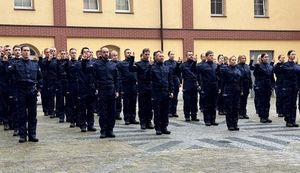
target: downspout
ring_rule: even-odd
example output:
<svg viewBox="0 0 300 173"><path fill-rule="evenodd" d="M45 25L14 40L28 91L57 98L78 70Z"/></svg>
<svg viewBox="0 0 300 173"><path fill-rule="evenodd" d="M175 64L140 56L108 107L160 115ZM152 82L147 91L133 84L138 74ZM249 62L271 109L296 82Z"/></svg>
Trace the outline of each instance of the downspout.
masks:
<svg viewBox="0 0 300 173"><path fill-rule="evenodd" d="M164 40L163 29L164 31L163 24L163 2L162 1L164 0L160 0L160 36L161 46L161 50L164 51Z"/></svg>

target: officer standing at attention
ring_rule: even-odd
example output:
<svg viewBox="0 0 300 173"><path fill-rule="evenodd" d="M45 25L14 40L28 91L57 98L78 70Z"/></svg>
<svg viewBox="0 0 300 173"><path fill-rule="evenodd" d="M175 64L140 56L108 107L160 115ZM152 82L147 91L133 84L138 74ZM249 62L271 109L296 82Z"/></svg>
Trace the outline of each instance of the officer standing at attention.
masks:
<svg viewBox="0 0 300 173"><path fill-rule="evenodd" d="M193 52L189 50L186 54L187 61L181 64L179 68L182 75L183 81L183 93L184 111L185 121L189 122L190 121L200 121L197 117L198 108L197 107L197 88L198 90L197 82L196 65L196 61L194 61Z"/></svg>
<svg viewBox="0 0 300 173"><path fill-rule="evenodd" d="M16 84L18 102L19 108L19 132L20 138L18 142L23 143L27 141L27 135L29 141L34 142L38 142L38 138L36 137L37 117L37 92L41 89L42 85L42 76L37 62L34 62L29 59L30 53L30 48L26 46L21 47L22 55L22 60L18 61L14 64L9 66L8 70L15 75L17 86ZM28 122L28 126L26 125Z"/></svg>
<svg viewBox="0 0 300 173"><path fill-rule="evenodd" d="M115 125L116 100L119 95L119 80L118 71L116 66L114 62L109 61L109 50L105 47L101 47L101 59L98 59L95 64L95 79L96 87L98 90L99 112L98 110L99 122L101 130L100 133L101 133L100 138L105 138L107 137L114 138L115 134L113 133L113 129Z"/></svg>
<svg viewBox="0 0 300 173"><path fill-rule="evenodd" d="M282 91L281 89L282 95L283 111L285 118L286 123L286 127L299 127L299 126L296 122L296 117L297 111L296 113L297 108L296 104L297 100L297 91L298 93L297 78L299 77L300 73L300 66L294 62L296 57L296 53L294 50L290 50L287 54L288 58L288 62L284 63L281 67L280 69L282 76Z"/></svg>
<svg viewBox="0 0 300 173"><path fill-rule="evenodd" d="M214 53L211 51L207 51L205 54L206 58L206 62L198 66L197 67L197 74L198 72L200 76L201 74L201 84L202 84L200 93L202 94L201 99L203 99L203 109L204 121L206 126L210 126L213 125L217 127L218 123L216 123L216 106L218 91L218 84L216 72L217 70L217 64L214 63Z"/></svg>
<svg viewBox="0 0 300 173"><path fill-rule="evenodd" d="M276 98L276 111L278 115L278 117L284 117L283 109L283 105L284 101L282 96L283 96L282 88L283 82L283 78L282 78L284 74L282 74L281 66L285 63L285 56L281 54L281 55L278 56L278 62L274 67L274 71L276 78L275 88Z"/></svg>
<svg viewBox="0 0 300 173"><path fill-rule="evenodd" d="M169 112L167 108L169 107L169 98L173 98L173 82L172 73L169 68L168 66L164 65L163 60L164 62L164 56L163 52L157 50L155 58L155 61L151 68L152 93L152 99L154 114L154 122L156 133L156 135L166 134L170 134L171 133L167 128L169 121L168 112Z"/></svg>
<svg viewBox="0 0 300 173"><path fill-rule="evenodd" d="M130 49L125 49L124 54L126 59L118 63L117 67L120 74L121 89L120 87L120 89L123 101L123 113L124 117L125 125L135 124L139 124L139 123L136 119L136 114L137 94L137 79L136 72L133 72L129 71L129 65L130 59L132 52Z"/></svg>
<svg viewBox="0 0 300 173"><path fill-rule="evenodd" d="M275 82L274 77L273 71L273 67L272 65L268 63L269 58L268 54L264 53L260 55L260 58L257 64L253 65L253 60L250 61L250 68L254 69L255 82L254 89L255 93L256 111L258 114L260 118L260 122L263 123L270 123L273 121L269 119L270 99Z"/></svg>
<svg viewBox="0 0 300 173"><path fill-rule="evenodd" d="M151 65L149 61L150 53L150 49L146 48L145 47L142 51L142 56L141 61L134 63L134 56L131 56L129 66L129 70L137 73L138 87L138 106L139 108L138 113L140 121L141 127L141 129L145 130L146 129L154 129L152 122L151 123L153 116L152 108L151 95L151 78L150 73L151 69Z"/></svg>
<svg viewBox="0 0 300 173"><path fill-rule="evenodd" d="M203 99L201 97L201 91L200 93L202 84L201 76L198 72L197 74L198 89L199 95L199 109L202 113L203 111ZM201 60L198 64L197 62L197 66L201 66L202 64L206 62L206 58L205 53L202 53L200 57ZM197 67L196 68L197 70Z"/></svg>
<svg viewBox="0 0 300 173"><path fill-rule="evenodd" d="M169 107L169 117L178 117L177 112L178 96L181 80L181 74L179 68L179 67L181 63L175 61L174 59L175 55L173 51L169 51L168 54L169 59L163 63L169 67L171 72L172 72L172 76L173 80L174 88L173 98L170 98Z"/></svg>
<svg viewBox="0 0 300 173"><path fill-rule="evenodd" d="M117 99L116 97L116 112L115 116L116 120L122 120L121 116L120 115L122 111L122 98L120 95ZM111 51L110 55L111 61L115 63L116 67L119 62L118 52L114 50L112 51Z"/></svg>
<svg viewBox="0 0 300 173"><path fill-rule="evenodd" d="M0 58L0 95L0 125L6 124L4 125L8 126L3 130L5 130L6 128L9 129L7 120L8 110L8 93L7 93L9 78L9 74L7 71L8 65L8 57L3 55L4 56Z"/></svg>
<svg viewBox="0 0 300 173"><path fill-rule="evenodd" d="M252 83L251 72L250 68L248 64L246 64L246 56L244 55L240 55L238 58L238 62L237 67L240 71L242 76L242 93L243 93L240 97L239 114L239 118L242 119L249 119L249 117L247 114L247 108L246 110L247 104L248 96L250 92L250 89L252 89ZM226 101L225 103L227 103Z"/></svg>
<svg viewBox="0 0 300 173"><path fill-rule="evenodd" d="M240 95L243 95L242 91L242 76L240 71L236 64L237 60L238 59L234 56L233 56L229 58L229 66L219 66L217 67L221 69L217 72L220 72L219 76L221 77L224 83L224 88L223 95L224 103L226 103L224 108L226 115L226 120L227 126L229 131L239 130L238 125L239 114L238 116L239 109L239 105Z"/></svg>

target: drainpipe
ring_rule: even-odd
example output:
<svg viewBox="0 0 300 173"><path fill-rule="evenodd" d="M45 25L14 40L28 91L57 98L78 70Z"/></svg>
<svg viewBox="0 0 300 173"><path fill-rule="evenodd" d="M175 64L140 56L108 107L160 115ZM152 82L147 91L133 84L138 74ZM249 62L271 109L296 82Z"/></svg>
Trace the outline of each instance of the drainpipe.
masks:
<svg viewBox="0 0 300 173"><path fill-rule="evenodd" d="M164 0L160 0L160 36L161 46L161 50L164 51L164 43L163 28L163 2L162 1Z"/></svg>

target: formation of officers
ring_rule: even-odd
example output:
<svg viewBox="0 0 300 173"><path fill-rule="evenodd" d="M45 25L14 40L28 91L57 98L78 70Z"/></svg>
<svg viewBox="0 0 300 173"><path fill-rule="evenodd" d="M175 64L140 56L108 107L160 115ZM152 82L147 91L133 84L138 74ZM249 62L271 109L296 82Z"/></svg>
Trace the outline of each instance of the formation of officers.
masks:
<svg viewBox="0 0 300 173"><path fill-rule="evenodd" d="M287 53L288 59L286 63L284 54L278 57L278 63L274 66L273 62L269 63L269 58L267 54L262 54L258 57L256 63L252 57L248 66L246 63L246 56L242 55L238 57L232 56L230 58L220 55L215 60L213 51L208 51L201 55L201 61L197 64L197 59L190 50L186 54L186 62L174 61L175 55L173 51L168 52L168 60L164 61L164 54L161 50L153 52L153 61L150 57L150 50L146 48L142 50L139 61L135 62L135 55L129 48L124 51L125 60L119 61L118 52L114 51L109 52L109 48L103 47L97 51L95 59L91 50L86 47L81 49L79 57L76 49L72 48L68 52L62 49L58 54L55 48L44 48L44 57L37 59L30 60L30 48L26 46L21 47L17 45L12 48L8 45L0 48L1 55L0 68L0 123L4 126L4 130L14 130L13 136L20 136L19 142L22 143L27 141L38 142L36 135L37 119L37 96L40 91L44 115L53 118L59 118L59 123L70 122L70 128L79 127L81 132L96 131L94 124L94 113L99 114L100 138L115 137L113 130L116 120L122 120L120 114L123 110L125 125L140 124L141 129L155 129L157 135L172 133L168 129L169 117L177 117L177 106L179 90L182 84L184 115L185 121L200 121L197 117L198 111L198 105L204 117L205 126L217 126L216 117L216 109L220 115L226 115L227 130L233 131L238 130L238 119L249 119L246 108L249 92L254 86L255 96L255 107L261 123L272 123L269 118L270 98L274 88L276 93L276 108L279 117L284 117L287 127L299 127L296 123L296 105L300 84L300 67L295 61L296 52L292 50ZM251 78L251 69L255 78L254 85ZM138 122L136 115L137 102L138 104ZM154 125L151 123L154 115ZM277 80L274 79L274 72Z"/></svg>

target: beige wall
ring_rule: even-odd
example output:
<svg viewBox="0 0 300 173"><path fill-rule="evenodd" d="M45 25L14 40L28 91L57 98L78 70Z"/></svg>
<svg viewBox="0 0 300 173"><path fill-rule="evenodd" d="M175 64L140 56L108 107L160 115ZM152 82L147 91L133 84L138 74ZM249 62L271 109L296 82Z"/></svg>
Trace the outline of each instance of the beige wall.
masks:
<svg viewBox="0 0 300 173"><path fill-rule="evenodd" d="M211 17L210 12L210 0L194 0L194 25L195 29L237 29L248 30L246 29L255 30L299 30L300 26L300 22L297 22L300 17L299 8L300 4L300 0L268 0L269 18L254 18L254 0L225 0L226 5L225 12L226 17Z"/></svg>
<svg viewBox="0 0 300 173"><path fill-rule="evenodd" d="M182 28L182 0L163 0L163 16L164 28Z"/></svg>
<svg viewBox="0 0 300 173"><path fill-rule="evenodd" d="M286 55L288 51L292 49L299 53L300 55L300 41L278 41L274 40L268 41L262 41L256 40L252 41L242 40L197 40L194 42L195 46L195 50L196 54L200 55L202 52L206 52L208 50L213 50L216 58L218 54L223 54L229 57L229 56L236 55L234 56L242 55L246 55L249 62L250 50L274 50L274 55L276 60L278 56L277 55L282 54Z"/></svg>
<svg viewBox="0 0 300 173"><path fill-rule="evenodd" d="M143 48L149 48L151 51L151 58L152 56L153 51L161 49L160 48L160 40L140 40L118 39L91 39L79 38L81 39L75 38L70 38L67 40L68 48L69 49L72 47L76 48L80 53L81 48L86 46L87 47L91 48L95 53L100 47L108 45L112 45L116 46L120 48L120 54L121 59L125 59L123 53L126 48L130 48L133 52L135 52L136 57L139 57L140 53L141 53ZM180 56L182 57L183 48L182 44L182 40L166 40L164 45L165 47L165 56L169 50L174 50L176 57Z"/></svg>
<svg viewBox="0 0 300 173"><path fill-rule="evenodd" d="M53 25L53 0L34 0L34 9L36 9L32 11L26 10L15 10L14 7L14 1L12 0L0 0L0 23L3 24L24 25Z"/></svg>

